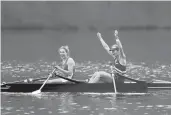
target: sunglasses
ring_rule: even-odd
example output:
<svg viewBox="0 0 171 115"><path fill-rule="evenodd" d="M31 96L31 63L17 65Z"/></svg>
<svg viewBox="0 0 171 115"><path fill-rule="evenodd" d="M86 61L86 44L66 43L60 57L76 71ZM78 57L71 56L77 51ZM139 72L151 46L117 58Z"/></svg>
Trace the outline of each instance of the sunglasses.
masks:
<svg viewBox="0 0 171 115"><path fill-rule="evenodd" d="M108 51L116 51L114 50L119 51L119 48L113 48Z"/></svg>

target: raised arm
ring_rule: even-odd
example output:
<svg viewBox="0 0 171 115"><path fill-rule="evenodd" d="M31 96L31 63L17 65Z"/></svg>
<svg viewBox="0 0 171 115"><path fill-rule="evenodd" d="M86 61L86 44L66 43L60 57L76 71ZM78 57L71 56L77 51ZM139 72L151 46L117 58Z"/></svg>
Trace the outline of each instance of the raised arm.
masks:
<svg viewBox="0 0 171 115"><path fill-rule="evenodd" d="M112 55L112 54L109 47L105 42L101 36L101 35L98 31L97 36L99 39L102 45L107 52L111 55Z"/></svg>
<svg viewBox="0 0 171 115"><path fill-rule="evenodd" d="M116 44L119 46L121 55L123 59L124 58L125 60L126 56L124 52L123 49L123 48L118 36L118 32L119 31L115 30L114 35L116 40Z"/></svg>

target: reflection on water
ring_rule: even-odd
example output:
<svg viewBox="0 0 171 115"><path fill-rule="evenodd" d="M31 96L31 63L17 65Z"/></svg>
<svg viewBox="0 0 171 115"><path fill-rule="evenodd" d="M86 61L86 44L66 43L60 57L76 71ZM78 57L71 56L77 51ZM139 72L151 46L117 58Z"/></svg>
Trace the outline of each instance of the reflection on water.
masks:
<svg viewBox="0 0 171 115"><path fill-rule="evenodd" d="M153 115L157 115L161 114L166 115L170 113L171 113L171 98L171 94L163 92L164 93L160 92L160 94L154 93L155 94L131 95L115 95L111 93L110 94L90 93L42 93L39 95L35 95L20 93L1 93L2 99L2 108L1 106L2 115L36 115L44 115L53 114L51 115L59 114L63 114L72 115L70 114L78 115L82 114L87 115L113 115L111 114L120 115L124 114L129 115L142 115L146 114ZM164 97L166 98L161 98Z"/></svg>

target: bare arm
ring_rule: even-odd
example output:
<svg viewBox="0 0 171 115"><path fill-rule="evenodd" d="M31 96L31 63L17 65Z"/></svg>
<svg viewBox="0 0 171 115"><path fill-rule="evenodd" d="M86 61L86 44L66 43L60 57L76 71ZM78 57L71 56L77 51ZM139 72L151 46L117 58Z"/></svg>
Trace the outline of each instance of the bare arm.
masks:
<svg viewBox="0 0 171 115"><path fill-rule="evenodd" d="M120 49L122 58L126 58L125 54L123 50L123 48L118 36L118 31L116 29L114 35L115 35L116 43L119 47Z"/></svg>
<svg viewBox="0 0 171 115"><path fill-rule="evenodd" d="M105 42L101 36L101 35L98 31L97 36L101 42L102 45L107 52L111 55L112 55L112 54L109 47Z"/></svg>
<svg viewBox="0 0 171 115"><path fill-rule="evenodd" d="M68 76L72 77L74 69L75 63L73 59L71 58L69 58L67 63L68 67L68 70L65 70L59 67L60 66L57 67L58 69L59 70Z"/></svg>
<svg viewBox="0 0 171 115"><path fill-rule="evenodd" d="M115 35L116 43L119 47L120 49L120 51L122 62L125 66L126 63L126 56L123 50L123 48L118 36L118 32L119 31L115 30L114 35Z"/></svg>

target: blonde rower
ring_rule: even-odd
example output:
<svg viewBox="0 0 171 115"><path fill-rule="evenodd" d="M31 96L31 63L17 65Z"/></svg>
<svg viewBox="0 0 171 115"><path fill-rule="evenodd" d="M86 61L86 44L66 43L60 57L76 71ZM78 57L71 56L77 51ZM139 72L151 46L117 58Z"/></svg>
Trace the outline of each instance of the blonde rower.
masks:
<svg viewBox="0 0 171 115"><path fill-rule="evenodd" d="M74 62L73 58L70 57L70 53L69 48L68 46L63 46L59 48L58 53L59 53L62 60L61 64L60 66L56 66L56 74L63 75L61 76L66 77L72 79L73 75L74 75L75 65L75 60ZM61 78L57 78L55 79L49 80L48 83L57 83L62 82L66 82L68 81Z"/></svg>

